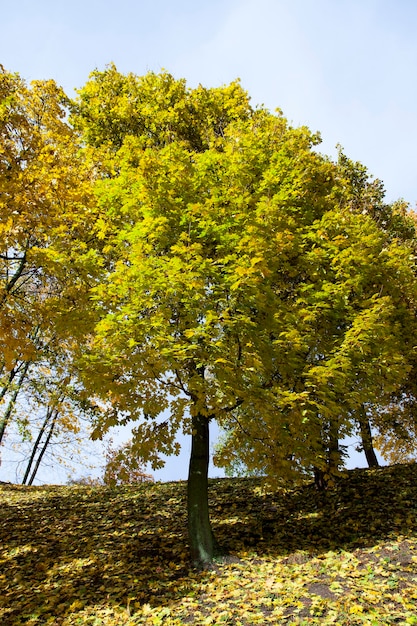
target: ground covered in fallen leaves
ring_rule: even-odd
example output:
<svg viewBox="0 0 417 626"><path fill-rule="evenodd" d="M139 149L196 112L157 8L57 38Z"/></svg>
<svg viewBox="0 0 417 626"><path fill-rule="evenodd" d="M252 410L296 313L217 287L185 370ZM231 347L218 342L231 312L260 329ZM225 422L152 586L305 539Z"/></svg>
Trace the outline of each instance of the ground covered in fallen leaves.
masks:
<svg viewBox="0 0 417 626"><path fill-rule="evenodd" d="M77 486L24 487L9 485L0 486L0 625L113 626L206 624L221 625L284 624L357 625L417 624L417 464L370 470L352 470L330 490L319 494L311 483L289 490L267 491L258 479L220 479L210 481L211 518L217 538L231 556L208 571L195 571L189 565L186 529L186 483L160 483L114 489Z"/></svg>

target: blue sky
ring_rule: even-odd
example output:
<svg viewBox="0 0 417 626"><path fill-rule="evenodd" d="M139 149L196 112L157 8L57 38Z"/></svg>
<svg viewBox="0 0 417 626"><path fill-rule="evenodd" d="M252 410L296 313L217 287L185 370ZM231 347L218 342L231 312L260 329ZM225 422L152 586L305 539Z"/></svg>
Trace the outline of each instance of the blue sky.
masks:
<svg viewBox="0 0 417 626"><path fill-rule="evenodd" d="M120 71L141 74L163 68L194 86L200 83L209 87L227 83L239 77L252 98L253 105L263 104L271 109L280 108L293 125L305 125L322 134L322 151L334 157L336 144L341 144L348 156L365 164L373 175L384 181L388 201L403 197L413 208L417 201L416 151L417 141L417 36L417 3L413 0L199 0L85 0L22 0L15 2L0 0L2 31L0 42L0 61L7 70L19 72L25 80L53 78L72 96L74 88L83 86L91 71L114 61ZM158 477L165 479L185 478L187 451L185 455Z"/></svg>
<svg viewBox="0 0 417 626"><path fill-rule="evenodd" d="M71 96L73 88L82 86L92 70L113 61L121 71L140 74L165 68L176 76L186 78L190 85L218 86L239 77L255 104L264 104L272 109L281 108L288 119L297 125L304 124L322 133L324 152L334 154L335 145L340 143L350 157L363 162L375 176L384 180L389 201L402 196L414 206L417 201L414 150L417 143L416 104L417 28L417 3L412 0L189 0L120 0L116 3L105 0L21 0L15 3L1 0L2 32L0 43L0 61L7 69L19 72L25 79L54 78Z"/></svg>

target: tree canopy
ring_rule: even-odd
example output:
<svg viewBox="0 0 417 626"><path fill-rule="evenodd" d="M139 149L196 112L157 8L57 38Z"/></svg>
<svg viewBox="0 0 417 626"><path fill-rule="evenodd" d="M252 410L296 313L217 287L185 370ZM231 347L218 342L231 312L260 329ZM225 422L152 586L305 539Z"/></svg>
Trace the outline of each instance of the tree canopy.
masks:
<svg viewBox="0 0 417 626"><path fill-rule="evenodd" d="M59 336L65 341L86 395L95 399L100 409L94 426L97 438L117 423L135 422L131 447L142 461L160 466L160 454L178 453L177 433L190 434L192 445L188 483L188 515L192 560L209 563L219 549L210 527L207 492L210 422L215 420L230 433L218 459L226 465L238 456L252 469L281 479L316 470L328 478L344 464L339 440L357 430L360 416L372 406L385 407L396 397L410 396L410 373L413 369L415 326L415 225L404 204L384 205L382 185L341 153L336 163L318 152L320 138L306 127L292 128L281 113L254 107L238 81L217 89L191 88L166 72L141 77L122 74L112 65L102 71L95 71L70 106L71 145L69 174L81 179L63 199L64 211L48 208L43 219L48 246L37 243L35 261L60 284L59 297L49 309ZM48 172L50 188L56 188L56 175ZM51 210L57 221L56 231L49 224ZM64 248L62 234L68 227L70 235Z"/></svg>
<svg viewBox="0 0 417 626"><path fill-rule="evenodd" d="M72 365L71 348L75 336L74 329L83 324L79 313L84 297L88 298L89 260L92 251L88 247L95 221L93 214L96 205L92 188L92 172L80 150L79 138L67 119L69 100L53 81L35 81L29 86L18 75L8 72L0 66L0 443L12 422L27 440L30 435L29 421L39 412L44 412L43 425L38 432L52 435L52 431L78 432L79 427L76 415L92 407L77 394L77 374ZM71 313L77 309L77 323L71 322ZM59 330L59 320L64 312L66 321Z"/></svg>

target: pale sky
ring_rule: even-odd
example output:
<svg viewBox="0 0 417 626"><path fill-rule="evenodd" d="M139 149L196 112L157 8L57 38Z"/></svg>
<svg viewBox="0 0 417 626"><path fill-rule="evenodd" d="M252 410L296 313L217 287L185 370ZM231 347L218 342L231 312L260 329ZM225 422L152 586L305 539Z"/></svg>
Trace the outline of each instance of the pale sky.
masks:
<svg viewBox="0 0 417 626"><path fill-rule="evenodd" d="M2 31L0 42L0 61L7 70L17 72L26 80L54 78L72 97L74 88L81 87L95 68L101 69L113 61L120 71L139 74L166 69L177 78L185 78L190 86L201 84L211 88L239 78L255 104L263 104L272 110L279 107L292 124L308 126L322 135L322 151L335 156L335 146L340 143L349 157L362 162L374 176L384 181L388 202L402 197L414 208L417 202L417 181L414 151L417 145L417 1L410 0L120 0L116 2L107 0L0 0ZM163 479L185 478L184 460L180 460L175 468L164 473Z"/></svg>

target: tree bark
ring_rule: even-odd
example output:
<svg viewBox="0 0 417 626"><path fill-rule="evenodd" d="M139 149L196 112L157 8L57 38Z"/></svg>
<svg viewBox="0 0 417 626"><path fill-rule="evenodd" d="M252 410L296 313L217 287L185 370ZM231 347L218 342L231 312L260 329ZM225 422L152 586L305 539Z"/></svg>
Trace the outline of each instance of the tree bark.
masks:
<svg viewBox="0 0 417 626"><path fill-rule="evenodd" d="M326 426L326 430L323 436L323 448L322 453L325 457L325 467L313 467L315 487L320 491L327 489L329 477L333 475L336 475L341 465L341 453L339 445L339 426L337 422L329 422Z"/></svg>
<svg viewBox="0 0 417 626"><path fill-rule="evenodd" d="M35 478L41 462L44 455L48 446L53 433L56 422L58 415L58 410L55 410L55 414L53 416L50 428L46 439L36 462L35 467L27 484L32 485Z"/></svg>
<svg viewBox="0 0 417 626"><path fill-rule="evenodd" d="M10 371L8 377L3 386L1 391L0 392L0 401L4 398L9 389L12 382L17 373L17 369L13 367ZM0 366L0 370L1 372L1 368Z"/></svg>
<svg viewBox="0 0 417 626"><path fill-rule="evenodd" d="M328 458L327 460L328 474L336 474L341 466L341 454L339 444L339 425L334 423L330 423L329 428Z"/></svg>
<svg viewBox="0 0 417 626"><path fill-rule="evenodd" d="M315 486L318 491L323 491L327 488L327 484L324 475L324 471L319 468L315 467L313 468L314 474L314 480Z"/></svg>
<svg viewBox="0 0 417 626"><path fill-rule="evenodd" d="M359 423L362 445L369 468L379 467L379 463L375 452L373 446L373 442L372 433L369 421L369 419L367 418L365 409L361 409L363 410L359 414Z"/></svg>
<svg viewBox="0 0 417 626"><path fill-rule="evenodd" d="M201 567L208 566L219 553L218 546L213 534L209 517L208 494L209 439L209 418L198 414L192 418L192 444L189 468L188 483L188 527L191 557L194 565Z"/></svg>
<svg viewBox="0 0 417 626"><path fill-rule="evenodd" d="M1 305L6 301L8 295L12 290L16 284L19 279L22 275L26 265L27 257L27 250L29 246L29 241L28 241L25 249L22 256L18 259L19 264L14 274L10 280L6 282L3 295L2 294Z"/></svg>
<svg viewBox="0 0 417 626"><path fill-rule="evenodd" d="M24 485L27 483L32 465L34 462L39 447L47 426L52 416L53 412L52 407L48 406L46 415L43 423L33 446L23 479L22 480L22 484Z"/></svg>

